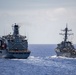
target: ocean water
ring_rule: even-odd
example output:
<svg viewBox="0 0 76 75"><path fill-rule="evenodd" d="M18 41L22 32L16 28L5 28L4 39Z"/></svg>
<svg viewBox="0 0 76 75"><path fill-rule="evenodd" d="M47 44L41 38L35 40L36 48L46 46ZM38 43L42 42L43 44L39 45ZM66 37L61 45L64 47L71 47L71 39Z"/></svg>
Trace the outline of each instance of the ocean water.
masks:
<svg viewBox="0 0 76 75"><path fill-rule="evenodd" d="M0 75L76 75L76 58L71 58L61 57L57 57L54 50L55 49L56 45L29 45L29 50L31 50L31 54L28 59L0 59Z"/></svg>

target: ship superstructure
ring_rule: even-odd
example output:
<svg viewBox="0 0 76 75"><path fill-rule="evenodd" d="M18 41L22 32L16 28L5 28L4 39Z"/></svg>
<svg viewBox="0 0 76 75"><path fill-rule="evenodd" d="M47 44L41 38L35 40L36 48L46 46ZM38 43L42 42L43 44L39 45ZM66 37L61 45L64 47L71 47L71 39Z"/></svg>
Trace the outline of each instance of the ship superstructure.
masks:
<svg viewBox="0 0 76 75"><path fill-rule="evenodd" d="M18 26L15 22L15 25L13 27L13 32L12 36L11 34L4 36L1 37L1 41L6 43L5 44L4 47L6 44L6 48L3 50L2 48L0 51L4 51L3 55L1 54L2 57L9 58L24 58L25 59L29 57L30 53L30 51L28 49L28 42L26 38L26 36L23 36L19 34L19 24ZM2 45L1 44L1 46L2 46Z"/></svg>
<svg viewBox="0 0 76 75"><path fill-rule="evenodd" d="M76 57L76 48L75 50L74 46L71 41L68 41L68 35L73 35L73 33L68 33L69 31L73 31L71 29L69 30L66 24L66 28L63 30L62 31L66 32L64 34L60 33L62 35L64 35L64 41L63 41L59 44L57 44L57 49L56 47L55 51L58 57L59 56L70 57L74 57L72 58Z"/></svg>

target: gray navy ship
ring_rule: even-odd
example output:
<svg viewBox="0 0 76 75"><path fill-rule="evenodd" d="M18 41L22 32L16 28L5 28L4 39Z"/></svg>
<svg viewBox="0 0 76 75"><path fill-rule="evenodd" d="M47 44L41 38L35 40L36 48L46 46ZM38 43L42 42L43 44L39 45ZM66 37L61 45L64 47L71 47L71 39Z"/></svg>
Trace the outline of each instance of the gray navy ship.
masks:
<svg viewBox="0 0 76 75"><path fill-rule="evenodd" d="M13 34L12 35L10 34L0 37L0 58L13 58L26 59L28 58L31 52L31 51L28 50L28 42L26 38L26 36L23 36L19 34L19 24L18 26L15 22L15 25L13 27Z"/></svg>
<svg viewBox="0 0 76 75"><path fill-rule="evenodd" d="M68 35L73 35L73 33L68 33L69 31L73 31L71 29L69 30L67 26L66 24L66 28L63 30L62 31L66 32L62 34L62 33L59 34L64 35L64 41L63 41L59 44L57 44L57 46L55 50L55 51L58 57L59 56L68 57L72 58L76 58L76 50L73 44L71 43L73 42L68 41Z"/></svg>

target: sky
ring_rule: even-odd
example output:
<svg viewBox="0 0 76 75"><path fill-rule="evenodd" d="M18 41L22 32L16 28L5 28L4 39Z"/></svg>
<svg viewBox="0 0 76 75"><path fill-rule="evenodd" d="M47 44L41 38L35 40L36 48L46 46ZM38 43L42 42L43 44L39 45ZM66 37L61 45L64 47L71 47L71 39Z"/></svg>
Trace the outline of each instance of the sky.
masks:
<svg viewBox="0 0 76 75"><path fill-rule="evenodd" d="M68 32L70 33L74 33L74 35L69 36L68 41L69 39L72 43L76 44L76 0L0 0L0 36L10 34L11 31L11 35L13 33L12 26L13 25L16 23L20 26L20 34L22 35L26 35L28 40L28 43L31 44L55 44L60 43L63 39L64 41L63 37L65 37L58 34L60 33L65 33L60 30L64 29L66 27L66 23L68 24L68 28L73 30L71 31L73 32Z"/></svg>

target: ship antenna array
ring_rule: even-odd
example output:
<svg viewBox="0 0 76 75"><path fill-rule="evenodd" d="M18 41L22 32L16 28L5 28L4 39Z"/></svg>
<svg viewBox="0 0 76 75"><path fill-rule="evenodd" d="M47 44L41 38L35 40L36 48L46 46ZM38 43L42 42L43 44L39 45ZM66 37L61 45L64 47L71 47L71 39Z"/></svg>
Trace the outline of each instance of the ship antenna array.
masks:
<svg viewBox="0 0 76 75"><path fill-rule="evenodd" d="M14 25L18 25L20 27L18 24L14 23L13 25L12 23L12 29L14 29Z"/></svg>
<svg viewBox="0 0 76 75"><path fill-rule="evenodd" d="M13 35L18 35L19 34L19 30L17 30L21 27L19 25L15 23L15 24L12 25L13 33Z"/></svg>
<svg viewBox="0 0 76 75"><path fill-rule="evenodd" d="M69 36L74 34L72 33L68 33L69 31L73 31L71 29L69 30L67 25L66 23L66 28L64 30L60 30L66 32L64 33L60 33L60 35L64 35L64 41L66 42L68 38L68 34Z"/></svg>

